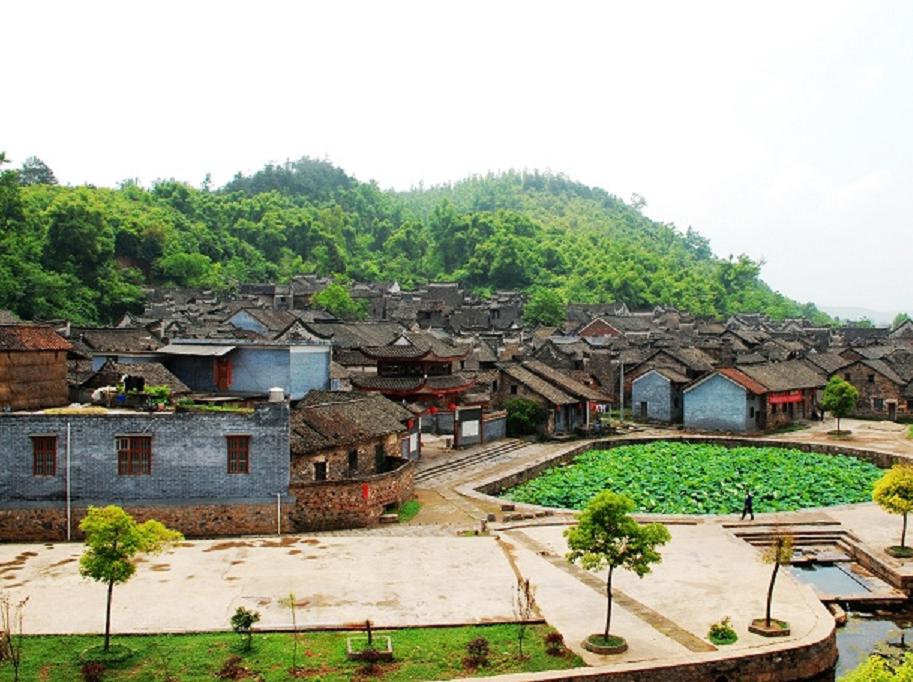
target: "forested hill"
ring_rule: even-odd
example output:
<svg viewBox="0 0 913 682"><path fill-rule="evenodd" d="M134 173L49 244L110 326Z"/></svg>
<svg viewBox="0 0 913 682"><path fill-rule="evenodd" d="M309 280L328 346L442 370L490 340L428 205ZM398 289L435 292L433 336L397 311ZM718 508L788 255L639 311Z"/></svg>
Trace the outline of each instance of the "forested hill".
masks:
<svg viewBox="0 0 913 682"><path fill-rule="evenodd" d="M27 319L69 318L80 323L109 323L128 310L142 309L142 286L152 284L230 288L239 282L286 281L300 273L338 274L360 281L398 280L404 288L432 280L457 280L484 295L488 290L549 288L572 302L625 301L632 308L666 302L701 315L721 315L741 311L759 311L774 316L821 316L813 305L802 306L774 292L759 279L759 265L745 257L724 260L714 257L706 240L691 229L684 233L652 220L614 196L554 174L512 172L468 179L451 185L398 193L380 190L375 184L360 182L325 161L305 160L267 167L249 176L239 174L222 188L196 187L168 179L146 189L128 181L118 189L58 186L49 172L5 170L0 178L0 305Z"/></svg>

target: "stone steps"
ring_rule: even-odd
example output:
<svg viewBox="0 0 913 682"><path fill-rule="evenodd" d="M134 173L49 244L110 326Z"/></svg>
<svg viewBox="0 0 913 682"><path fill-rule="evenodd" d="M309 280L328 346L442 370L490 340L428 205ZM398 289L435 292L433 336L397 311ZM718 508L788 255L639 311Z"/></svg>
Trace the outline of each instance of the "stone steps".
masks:
<svg viewBox="0 0 913 682"><path fill-rule="evenodd" d="M501 441L483 449L460 457L451 459L440 464L432 465L416 473L414 478L416 485L444 474L454 473L471 468L479 464L495 460L506 454L522 449L528 445L526 441L512 439L505 441Z"/></svg>

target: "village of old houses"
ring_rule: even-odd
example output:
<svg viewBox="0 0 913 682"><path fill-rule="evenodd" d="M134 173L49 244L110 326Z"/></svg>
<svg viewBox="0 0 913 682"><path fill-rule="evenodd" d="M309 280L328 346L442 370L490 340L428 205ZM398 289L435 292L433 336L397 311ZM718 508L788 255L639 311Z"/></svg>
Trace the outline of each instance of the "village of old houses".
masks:
<svg viewBox="0 0 913 682"><path fill-rule="evenodd" d="M913 569L881 552L897 530L873 504L739 521L737 513L707 522L665 517L673 537L650 581L621 580L614 598L629 649L610 658L577 645L600 622L600 581L563 561L561 530L574 520L573 511L509 503L491 495L598 443L652 439L768 438L822 451L836 450L825 434L822 392L830 377L839 376L856 387L859 442L838 444L885 466L913 455L894 422L913 411L913 322L890 328L816 327L803 319L773 320L751 313L720 320L698 319L669 307L630 311L625 304L569 305L563 327L525 326L521 293L500 290L488 301L475 300L456 283L433 283L411 292L392 284L353 284L350 295L366 302L369 321L342 321L309 303L329 280L306 275L286 284L247 284L230 296L204 290L150 289L145 311L109 328L79 328L64 320L22 321L4 312L0 329L0 457L0 538L9 544L17 558L3 566L6 589L31 596L30 631L58 632L55 611L66 607L68 632L98 632L97 613L85 605L96 595L75 573L81 519L90 505L119 504L138 519L156 518L189 540L125 588L164 605L178 600L188 606L180 617L163 607L131 611L128 597L114 606L117 632L218 630L237 605L258 606L265 626L285 626L279 597L292 587L309 602L305 624L326 629L369 618L384 626L513 621L512 584L524 575L535 585L537 610L587 666L585 679L810 679L833 668L840 601L785 577L778 586L777 609L791 624L791 634L771 640L746 631L728 652L701 639L704 630L724 612L746 622L763 609L766 570L753 553L765 533L787 523L809 546L833 545L858 562L878 603L901 599L913 585ZM508 405L519 397L540 407L534 433L521 439L508 434ZM422 505L416 518L401 524L397 511L414 499ZM682 575L695 596L682 603ZM559 679L546 673L508 679Z"/></svg>

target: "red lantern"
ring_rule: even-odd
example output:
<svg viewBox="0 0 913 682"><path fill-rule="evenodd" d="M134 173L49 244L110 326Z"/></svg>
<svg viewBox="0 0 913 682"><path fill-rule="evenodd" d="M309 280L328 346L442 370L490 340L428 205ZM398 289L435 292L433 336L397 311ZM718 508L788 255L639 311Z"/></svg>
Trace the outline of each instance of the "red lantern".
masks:
<svg viewBox="0 0 913 682"><path fill-rule="evenodd" d="M367 500L369 496L369 487L367 483L363 483L361 489L362 499Z"/></svg>
<svg viewBox="0 0 913 682"><path fill-rule="evenodd" d="M454 403L450 403L448 407L450 411L455 412L458 408L458 406Z"/></svg>
<svg viewBox="0 0 913 682"><path fill-rule="evenodd" d="M414 420L410 419L407 422L407 426L410 430L411 429L414 427Z"/></svg>
<svg viewBox="0 0 913 682"><path fill-rule="evenodd" d="M433 415L437 414L438 410L439 409L435 406L431 406L429 412Z"/></svg>

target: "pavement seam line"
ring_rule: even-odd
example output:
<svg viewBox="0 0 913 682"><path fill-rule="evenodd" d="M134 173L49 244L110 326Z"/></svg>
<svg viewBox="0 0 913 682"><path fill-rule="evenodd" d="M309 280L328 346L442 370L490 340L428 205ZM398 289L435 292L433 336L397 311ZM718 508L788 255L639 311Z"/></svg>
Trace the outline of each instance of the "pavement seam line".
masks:
<svg viewBox="0 0 913 682"><path fill-rule="evenodd" d="M705 641L661 614L614 587L613 592L613 602L621 606L659 632L693 652L703 653L717 651L717 647ZM508 531L507 534L514 540L557 568L569 574L601 595L605 597L605 584L592 573L581 568L552 553L547 547L521 532Z"/></svg>

